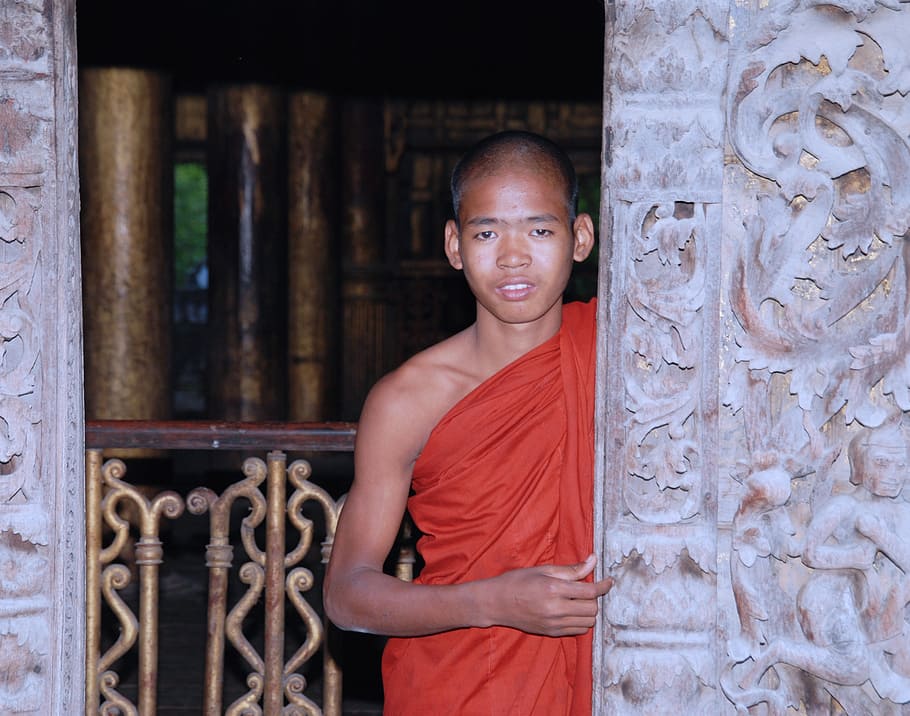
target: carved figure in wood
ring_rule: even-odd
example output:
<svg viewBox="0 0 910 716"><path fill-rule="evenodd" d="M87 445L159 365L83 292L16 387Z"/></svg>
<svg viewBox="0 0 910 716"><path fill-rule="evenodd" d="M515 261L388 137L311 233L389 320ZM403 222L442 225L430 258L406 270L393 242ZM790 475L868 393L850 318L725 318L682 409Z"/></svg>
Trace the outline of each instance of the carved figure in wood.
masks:
<svg viewBox="0 0 910 716"><path fill-rule="evenodd" d="M775 713L799 704L794 694L823 688L820 682L804 678L808 675L831 683L827 691L837 691L837 686L860 687L870 683L878 696L899 705L910 702L910 628L904 613L910 599L910 576L906 573L910 560L910 506L902 496L907 477L908 451L906 437L896 423L876 430L862 429L849 444L850 486L834 485L808 524L802 555L804 565L818 570L810 574L796 596L797 631L779 629L774 640L753 632L754 642L762 644L734 688L728 680L724 685L729 697L742 709L766 701ZM761 485L776 481L777 490L762 490L761 495L777 495L771 504L785 505L790 495L788 474L781 472L771 473L779 479L770 481L766 472L750 477ZM787 672L778 672L772 681L761 681L771 666L788 665L805 673L796 687ZM734 583L738 605L754 606L753 601L742 598ZM839 694L842 702L851 703L849 693ZM744 632L750 622L743 619Z"/></svg>
<svg viewBox="0 0 910 716"><path fill-rule="evenodd" d="M791 476L782 466L776 465L750 474L745 483L746 491L733 522L733 544L737 556L731 560L732 585L741 627L740 639L730 646L734 656L744 658L769 640L770 636L763 626L770 621L778 626L785 625L793 633L796 626L796 616L792 600L777 584L776 567L790 556L798 556L800 551L793 522L785 507L791 496ZM759 590L762 584L778 587L771 590Z"/></svg>
<svg viewBox="0 0 910 716"><path fill-rule="evenodd" d="M875 430L862 430L850 442L849 454L851 470L850 482L857 487L849 493L832 496L816 513L809 524L803 562L812 568L845 571L860 584L856 610L861 617L866 642L882 654L887 654L890 665L873 683L879 693L902 703L910 700L910 691L905 691L902 698L891 698L899 692L897 684L910 679L910 625L905 616L905 609L910 602L910 506L902 494L907 481L908 449L906 437L897 425ZM889 678L892 672L901 679Z"/></svg>

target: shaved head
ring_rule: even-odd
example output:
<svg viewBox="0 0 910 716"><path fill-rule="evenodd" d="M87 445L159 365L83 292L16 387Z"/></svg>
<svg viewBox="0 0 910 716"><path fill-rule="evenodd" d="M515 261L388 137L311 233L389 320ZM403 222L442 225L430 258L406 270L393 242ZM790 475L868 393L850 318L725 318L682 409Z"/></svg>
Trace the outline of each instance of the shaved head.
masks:
<svg viewBox="0 0 910 716"><path fill-rule="evenodd" d="M526 168L539 174L543 173L551 175L554 181L562 183L565 192L567 209L570 221L574 221L577 212L578 184L575 169L568 155L557 144L545 137L528 131L504 131L485 138L470 148L457 164L452 174L451 191L455 222L459 222L459 211L465 188L473 179L491 176L504 169Z"/></svg>

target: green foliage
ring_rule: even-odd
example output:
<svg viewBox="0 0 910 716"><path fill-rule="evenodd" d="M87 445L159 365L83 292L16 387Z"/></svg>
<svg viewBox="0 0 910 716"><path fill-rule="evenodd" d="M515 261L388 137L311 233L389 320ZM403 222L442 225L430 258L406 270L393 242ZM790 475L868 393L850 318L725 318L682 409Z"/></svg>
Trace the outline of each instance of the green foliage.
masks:
<svg viewBox="0 0 910 716"><path fill-rule="evenodd" d="M175 164L174 199L175 241L175 272L177 288L188 287L193 284L193 274L198 267L206 262L207 238L207 216L208 184L205 164L198 162L184 162Z"/></svg>
<svg viewBox="0 0 910 716"><path fill-rule="evenodd" d="M587 174L579 177L579 186L578 209L579 213L587 213L591 215L594 222L595 230L599 229L600 189L600 179L599 175Z"/></svg>
<svg viewBox="0 0 910 716"><path fill-rule="evenodd" d="M573 272L566 294L566 300L587 300L596 295L599 240L595 242L594 246L586 261L574 265ZM596 237L599 229L600 189L600 177L595 175L579 176L579 188L578 209L579 213L587 213L591 215L594 225Z"/></svg>

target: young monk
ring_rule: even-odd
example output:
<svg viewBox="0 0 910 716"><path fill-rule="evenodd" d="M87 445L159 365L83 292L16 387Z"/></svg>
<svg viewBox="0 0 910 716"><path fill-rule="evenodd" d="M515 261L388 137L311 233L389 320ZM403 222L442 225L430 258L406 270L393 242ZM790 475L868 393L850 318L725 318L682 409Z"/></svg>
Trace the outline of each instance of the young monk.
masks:
<svg viewBox="0 0 910 716"><path fill-rule="evenodd" d="M562 304L573 263L587 258L595 241L591 216L576 213L577 179L571 161L557 145L537 134L511 131L492 135L469 150L454 169L451 186L455 218L445 225L445 252L452 267L463 272L476 299L476 323L416 355L375 384L364 404L355 445L355 477L340 519L325 583L325 607L332 622L344 629L389 635L382 664L386 716L591 714L591 633L599 598L612 587L612 579L593 582L593 411L596 301ZM412 584L382 572L407 507L421 535L417 546L426 565Z"/></svg>

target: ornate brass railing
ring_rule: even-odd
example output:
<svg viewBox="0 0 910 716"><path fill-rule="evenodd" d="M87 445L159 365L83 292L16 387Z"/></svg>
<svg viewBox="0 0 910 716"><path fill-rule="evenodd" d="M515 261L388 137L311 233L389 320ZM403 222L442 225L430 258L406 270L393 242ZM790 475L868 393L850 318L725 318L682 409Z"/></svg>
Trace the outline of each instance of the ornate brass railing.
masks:
<svg viewBox="0 0 910 716"><path fill-rule="evenodd" d="M326 622L307 598L317 584L314 573L300 564L314 540L314 521L304 515L304 504L320 507L325 526L321 541L321 563L327 563L343 496L335 501L325 489L310 481L311 463L300 458L287 466L287 453L352 452L356 426L350 423L299 424L103 421L86 424L87 595L86 713L154 715L157 709L159 570L165 552L160 529L163 518L174 519L186 512L209 515L209 540L204 557L208 572L208 616L203 693L204 714L341 714L341 671L326 645ZM128 482L126 462L113 456L123 449L256 451L266 454L266 460L253 456L242 461L243 476L218 494L203 484L186 491L167 490L150 495ZM247 693L224 708L222 701L226 642L240 654L248 667ZM136 539L135 562L138 575L138 609L134 612L120 594L133 581L129 568L117 559L130 536L131 523ZM139 668L136 704L119 692L118 661L135 649ZM244 620L258 600L264 599L265 621L261 654L244 635ZM300 668L322 652L322 705L310 697ZM305 638L289 658L285 659L285 614L288 603L304 626ZM228 604L228 579L238 542L246 555L237 575L247 590L233 605ZM114 615L120 628L116 640L102 654L101 623L104 603ZM239 498L249 503L249 513L241 520L238 540L229 535L231 508ZM396 571L401 578L410 579L411 550L404 548Z"/></svg>

